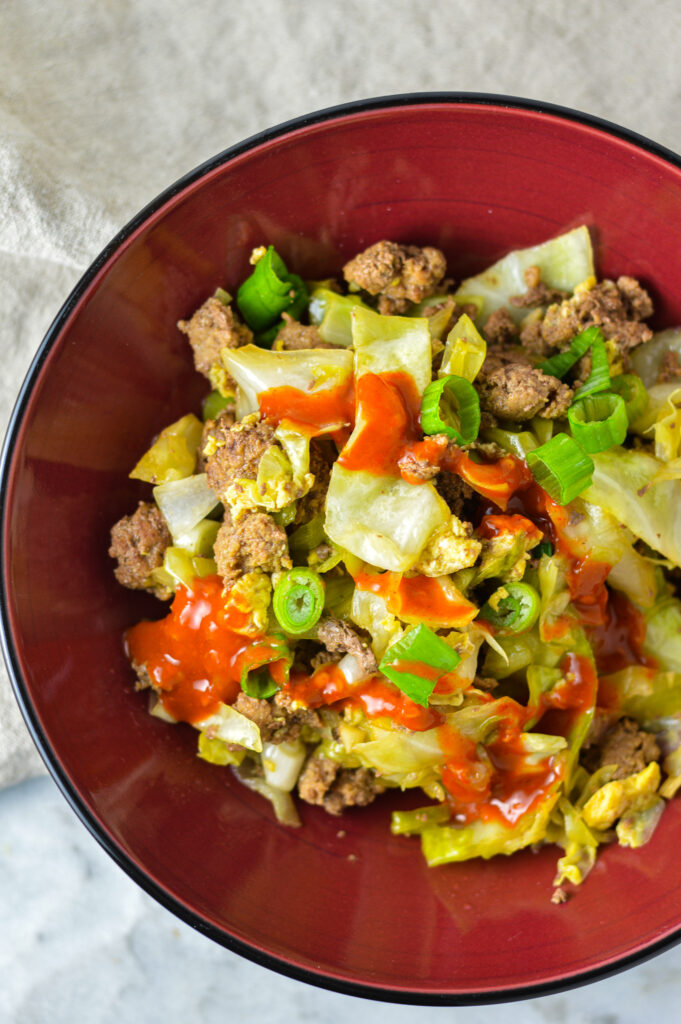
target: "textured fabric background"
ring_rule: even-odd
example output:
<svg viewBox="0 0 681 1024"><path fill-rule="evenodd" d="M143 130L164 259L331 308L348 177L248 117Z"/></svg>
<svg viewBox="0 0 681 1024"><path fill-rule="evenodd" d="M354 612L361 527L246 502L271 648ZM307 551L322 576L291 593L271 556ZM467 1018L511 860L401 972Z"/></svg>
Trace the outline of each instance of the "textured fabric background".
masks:
<svg viewBox="0 0 681 1024"><path fill-rule="evenodd" d="M0 425L3 431L20 383L47 327L78 277L114 233L147 201L187 170L238 140L296 115L344 101L407 91L466 90L504 93L561 103L617 122L681 151L679 40L681 36L681 8L672 0L653 2L588 0L433 0L418 5L411 0L297 0L194 0L193 4L161 0L0 0ZM4 670L0 670L0 786L43 770L11 695Z"/></svg>

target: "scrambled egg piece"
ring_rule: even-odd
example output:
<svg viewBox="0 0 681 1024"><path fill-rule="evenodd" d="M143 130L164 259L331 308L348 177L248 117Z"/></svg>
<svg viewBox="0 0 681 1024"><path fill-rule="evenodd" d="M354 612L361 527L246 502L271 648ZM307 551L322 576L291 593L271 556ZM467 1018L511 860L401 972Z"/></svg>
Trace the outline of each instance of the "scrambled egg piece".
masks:
<svg viewBox="0 0 681 1024"><path fill-rule="evenodd" d="M228 604L244 613L244 622L238 630L231 626L234 631L244 635L257 634L266 632L268 624L268 612L271 601L272 585L269 575L261 571L257 570L243 575L230 587L228 594Z"/></svg>
<svg viewBox="0 0 681 1024"><path fill-rule="evenodd" d="M643 806L656 791L660 783L661 777L660 768L658 762L651 762L641 771L622 779L608 782L594 793L583 808L583 817L586 824L593 829L607 830L625 813Z"/></svg>
<svg viewBox="0 0 681 1024"><path fill-rule="evenodd" d="M482 549L482 543L471 536L472 530L471 525L460 521L456 516L452 515L449 521L433 533L414 568L417 572L430 577L447 575L472 566L476 561Z"/></svg>

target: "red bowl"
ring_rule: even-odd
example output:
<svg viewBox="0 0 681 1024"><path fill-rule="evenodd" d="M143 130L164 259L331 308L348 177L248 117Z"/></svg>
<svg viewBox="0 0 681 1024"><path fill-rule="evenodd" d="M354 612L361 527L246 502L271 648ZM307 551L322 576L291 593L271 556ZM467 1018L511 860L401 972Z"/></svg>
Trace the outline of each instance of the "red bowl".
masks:
<svg viewBox="0 0 681 1024"><path fill-rule="evenodd" d="M603 976L668 947L681 938L681 893L677 857L681 841L681 801L672 801L654 838L642 851L607 848L578 894L562 907L550 903L556 848L428 870L416 841L389 835L390 797L339 821L305 805L302 830L279 827L266 804L221 770L196 759L194 730L149 718L144 697L135 693L121 642L123 629L145 615L158 616L157 602L116 585L107 553L109 527L144 493L126 474L155 431L197 405L206 383L192 371L189 346L174 326L220 284L231 291L247 272L250 249L271 241L297 272L318 278L337 273L348 256L380 238L440 246L455 278L476 271L513 247L527 246L582 222L591 226L601 275L634 274L654 291L659 325L681 323L681 160L634 134L572 111L504 97L445 94L377 99L317 113L251 138L190 173L143 210L106 248L70 295L40 347L17 402L2 458L2 611L5 653L19 703L46 764L77 814L109 853L141 886L187 922L236 952L294 977L352 994L414 1003L467 1003L534 995Z"/></svg>

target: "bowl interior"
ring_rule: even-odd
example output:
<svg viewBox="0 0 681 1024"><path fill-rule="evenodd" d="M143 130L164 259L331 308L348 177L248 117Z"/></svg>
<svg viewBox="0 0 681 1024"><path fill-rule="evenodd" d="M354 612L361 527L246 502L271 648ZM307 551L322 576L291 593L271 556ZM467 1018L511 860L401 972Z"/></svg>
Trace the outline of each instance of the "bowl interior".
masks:
<svg viewBox="0 0 681 1024"><path fill-rule="evenodd" d="M651 843L639 852L608 848L575 898L559 908L550 903L556 849L427 870L417 842L389 835L390 798L338 820L303 806L304 827L294 832L276 824L266 804L234 782L228 772L197 760L193 729L169 726L146 715L146 697L135 693L120 639L126 626L162 611L153 599L118 588L107 553L109 526L148 492L126 476L155 431L198 405L206 384L192 369L189 347L174 323L194 310L218 284L232 291L247 272L250 248L271 241L300 275L318 278L337 273L348 256L380 238L440 246L455 278L481 268L511 248L529 245L583 222L591 226L601 275L634 274L652 288L659 325L681 322L681 172L672 162L596 125L556 114L492 104L426 101L353 111L299 125L222 160L159 201L83 282L49 335L11 427L5 478L3 567L9 654L18 692L34 734L71 801L119 862L160 899L217 939L282 970L349 991L410 1000L493 998L571 981L642 955L672 939L681 925L681 890L675 856L681 841L681 804L672 803Z"/></svg>

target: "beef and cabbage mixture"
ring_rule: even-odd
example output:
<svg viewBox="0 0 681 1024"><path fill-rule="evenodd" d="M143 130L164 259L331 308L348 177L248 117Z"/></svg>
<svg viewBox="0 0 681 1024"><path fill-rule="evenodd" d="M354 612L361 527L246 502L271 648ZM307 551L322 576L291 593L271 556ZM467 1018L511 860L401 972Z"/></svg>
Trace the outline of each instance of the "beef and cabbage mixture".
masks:
<svg viewBox="0 0 681 1024"><path fill-rule="evenodd" d="M130 474L152 485L148 499L113 526L111 546L119 582L170 603L165 617L131 627L124 641L140 689L149 690L151 714L198 730L198 757L233 771L240 781L270 800L280 823L298 825L298 798L335 816L395 789L421 791L392 816L392 833L419 836L428 865L503 854L547 842L561 847L553 898L557 903L591 871L599 844L645 845L681 782L681 516L681 329L654 333L648 324L654 306L644 286L631 276L597 280L588 230L582 227L528 249L512 252L478 276L454 283L439 249L379 241L347 262L338 280L303 281L270 245L252 251L252 271L233 297L220 288L178 326L192 347L196 368L210 383L201 418L190 412L163 430Z"/></svg>

